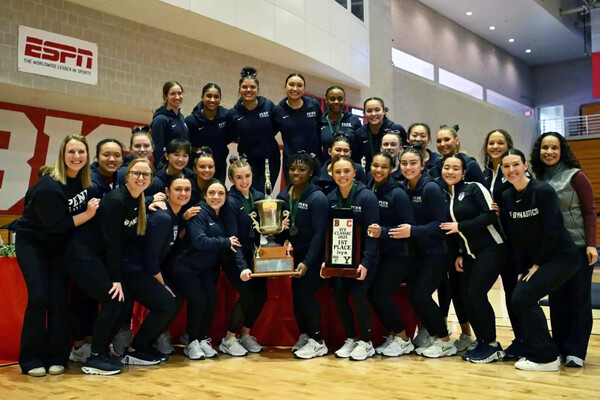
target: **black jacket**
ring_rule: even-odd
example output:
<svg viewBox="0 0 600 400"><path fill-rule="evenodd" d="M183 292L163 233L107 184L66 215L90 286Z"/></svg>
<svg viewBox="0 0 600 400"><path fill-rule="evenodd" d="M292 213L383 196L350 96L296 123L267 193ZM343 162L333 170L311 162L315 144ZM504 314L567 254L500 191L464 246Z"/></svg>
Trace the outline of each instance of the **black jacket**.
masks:
<svg viewBox="0 0 600 400"><path fill-rule="evenodd" d="M203 102L201 101L196 106L190 115L185 118L190 134L190 140L193 148L198 149L203 146L207 146L211 148L215 162L216 171L218 176L224 176L227 167L226 162L229 151L227 146L231 141L227 134L227 130L226 115L228 110L220 105L215 116L212 120L207 119L202 112ZM188 166L192 169L195 156L195 154L191 154Z"/></svg>
<svg viewBox="0 0 600 400"><path fill-rule="evenodd" d="M184 117L180 109L177 114L176 114L165 106L162 106L155 111L151 125L151 130L154 147L153 155L154 161L154 167L158 166L165 153L167 144L174 139L181 139L190 140L190 136L188 128L185 122Z"/></svg>
<svg viewBox="0 0 600 400"><path fill-rule="evenodd" d="M333 134L337 131L342 131L348 136L352 153L352 159L356 162L360 162L360 150L359 150L355 132L362 126L362 124L358 117L349 111L347 111L342 113L341 118L336 124L332 124L333 133L327 120L327 113L321 115L321 117L318 123L320 132L321 152L320 158L323 163L331 158L328 153L328 149L333 145Z"/></svg>
<svg viewBox="0 0 600 400"><path fill-rule="evenodd" d="M374 154L380 151L381 142L387 128L393 131L400 131L400 135L402 141L401 145L408 145L407 134L403 126L394 122L386 117L384 117L379 133L374 135L371 131L369 123L368 123L357 129L355 133L359 154L356 155L359 160L364 156L366 162L364 167L368 170L370 167Z"/></svg>

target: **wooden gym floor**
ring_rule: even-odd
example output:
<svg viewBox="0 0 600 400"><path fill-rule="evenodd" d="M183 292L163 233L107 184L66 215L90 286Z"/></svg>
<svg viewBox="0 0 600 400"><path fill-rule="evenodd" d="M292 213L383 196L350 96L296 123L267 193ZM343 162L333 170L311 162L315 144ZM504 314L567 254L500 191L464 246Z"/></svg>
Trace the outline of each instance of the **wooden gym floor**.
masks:
<svg viewBox="0 0 600 400"><path fill-rule="evenodd" d="M362 362L353 362L334 358L331 350L329 356L311 360L294 360L288 348L268 348L260 354L237 358L221 355L213 360L191 361L183 356L181 346L169 362L160 366L146 367L127 366L122 374L108 377L84 375L80 369L81 364L71 363L66 375L34 378L21 374L17 365L0 368L0 399L128 399L149 398L172 399L180 398L195 399L336 399L512 399L545 400L566 398L571 400L600 399L600 310L594 310L594 328L584 369L562 368L557 373L518 371L513 366L513 362L498 362L482 365L466 362L455 356L439 359L425 359L413 354L396 358L384 358L377 356ZM499 281L490 292L490 298L496 311L499 341L505 346L510 345L512 334L504 305L501 285ZM451 309L449 324L453 331L452 338L457 338L460 329ZM600 280L597 272L594 281Z"/></svg>

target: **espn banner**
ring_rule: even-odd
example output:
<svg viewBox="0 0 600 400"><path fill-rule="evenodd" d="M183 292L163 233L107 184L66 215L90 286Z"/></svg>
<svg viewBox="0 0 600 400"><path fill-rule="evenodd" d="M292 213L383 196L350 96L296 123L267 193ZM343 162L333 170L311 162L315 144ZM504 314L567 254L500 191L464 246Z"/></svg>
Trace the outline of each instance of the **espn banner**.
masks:
<svg viewBox="0 0 600 400"><path fill-rule="evenodd" d="M18 71L41 75L93 85L98 85L98 48L97 44L62 35L36 29L20 25L18 41Z"/></svg>

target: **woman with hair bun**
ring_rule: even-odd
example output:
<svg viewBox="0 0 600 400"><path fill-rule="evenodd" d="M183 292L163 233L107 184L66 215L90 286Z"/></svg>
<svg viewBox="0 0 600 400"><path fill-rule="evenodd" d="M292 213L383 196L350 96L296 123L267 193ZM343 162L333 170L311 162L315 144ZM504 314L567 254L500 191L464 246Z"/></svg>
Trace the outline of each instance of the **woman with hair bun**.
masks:
<svg viewBox="0 0 600 400"><path fill-rule="evenodd" d="M315 154L321 154L320 131L317 126L322 114L320 103L315 99L304 95L306 80L300 73L292 73L287 76L284 84L286 95L275 107L273 113L273 119L276 130L281 132L283 144L283 173L286 184L290 184L288 171L292 157L300 151Z"/></svg>
<svg viewBox="0 0 600 400"><path fill-rule="evenodd" d="M202 99L196 106L191 113L185 120L190 133L190 139L192 146L192 153L203 147L209 147L212 151L213 156L216 168L215 177L221 181L225 180L226 174L229 139L227 133L226 115L228 110L220 105L221 99L221 88L215 83L207 83L202 90ZM194 167L190 162L189 167ZM194 162L193 157L189 161Z"/></svg>
<svg viewBox="0 0 600 400"><path fill-rule="evenodd" d="M355 134L360 153L358 156L360 158L365 157L365 168L369 169L374 154L380 151L383 135L387 130L394 131L398 131L402 141L402 146L408 145L407 134L403 126L394 122L386 117L388 109L381 98L377 97L372 97L365 100L363 105L365 116L367 123L357 130Z"/></svg>
<svg viewBox="0 0 600 400"><path fill-rule="evenodd" d="M541 135L534 144L531 154L531 166L537 178L550 184L557 192L560 202L560 209L568 232L577 247L581 261L578 272L558 290L550 294L549 298L552 332L566 366L573 367L583 367L593 323L591 303L591 283L594 265L598 257L596 246L596 214L592 184L584 172L565 138L557 132L548 132Z"/></svg>
<svg viewBox="0 0 600 400"><path fill-rule="evenodd" d="M167 144L174 139L181 139L189 141L190 137L189 131L180 108L183 101L183 88L181 84L176 81L169 81L164 84L162 89L163 99L163 104L154 113L151 125L152 135L154 143L154 149L153 153L154 161L154 167L158 166L165 152Z"/></svg>
<svg viewBox="0 0 600 400"><path fill-rule="evenodd" d="M229 110L226 117L228 136L228 140L237 141L237 150L239 155L245 157L252 169L254 176L252 187L261 191L265 189L265 159L269 160L270 179L271 187L273 188L280 172L281 164L279 146L275 138L277 131L273 125L273 110L275 106L272 101L259 95L259 81L257 77L257 70L253 67L247 66L242 69L239 84L239 98L234 107Z"/></svg>
<svg viewBox="0 0 600 400"><path fill-rule="evenodd" d="M320 154L320 159L323 163L330 159L330 155L328 153L328 149L332 146L334 136L340 132L344 132L349 140L351 150L354 155L353 160L356 162L360 162L359 154L355 132L362 124L358 117L349 111L343 111L346 105L345 90L340 86L330 86L325 93L325 99L327 107L327 112L322 114L319 122L320 128L320 139L322 152Z"/></svg>

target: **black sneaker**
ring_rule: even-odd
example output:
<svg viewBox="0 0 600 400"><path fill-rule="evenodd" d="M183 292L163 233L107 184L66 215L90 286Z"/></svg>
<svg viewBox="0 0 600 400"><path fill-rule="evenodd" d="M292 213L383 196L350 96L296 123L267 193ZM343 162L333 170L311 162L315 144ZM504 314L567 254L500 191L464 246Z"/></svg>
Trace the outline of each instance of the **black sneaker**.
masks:
<svg viewBox="0 0 600 400"><path fill-rule="evenodd" d="M160 359L162 361L160 362L165 362L169 360L170 356L161 352L157 349L151 346L142 350L150 355Z"/></svg>
<svg viewBox="0 0 600 400"><path fill-rule="evenodd" d="M105 353L100 353L100 354L92 352L86 361L83 367L82 366L82 371L87 374L104 375L110 375L119 374L123 370L123 365L118 366L113 361L111 356Z"/></svg>
<svg viewBox="0 0 600 400"><path fill-rule="evenodd" d="M471 357L477 355L480 351L482 347L483 343L482 341L478 340L477 341L476 347L472 349L467 351L461 355L461 359L466 361L470 360Z"/></svg>
<svg viewBox="0 0 600 400"><path fill-rule="evenodd" d="M504 358L505 354L499 342L494 346L487 343L482 343L479 352L470 356L469 361L475 363L483 364L492 362L497 360L501 360Z"/></svg>
<svg viewBox="0 0 600 400"><path fill-rule="evenodd" d="M505 355L504 360L509 361L519 360L520 358L525 357L525 352L523 340L517 337L504 351Z"/></svg>
<svg viewBox="0 0 600 400"><path fill-rule="evenodd" d="M146 351L142 350L136 350L132 352L126 350L122 360L123 364L147 366L159 364L161 361L161 357L150 354Z"/></svg>

